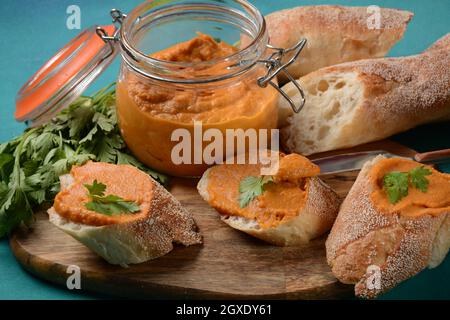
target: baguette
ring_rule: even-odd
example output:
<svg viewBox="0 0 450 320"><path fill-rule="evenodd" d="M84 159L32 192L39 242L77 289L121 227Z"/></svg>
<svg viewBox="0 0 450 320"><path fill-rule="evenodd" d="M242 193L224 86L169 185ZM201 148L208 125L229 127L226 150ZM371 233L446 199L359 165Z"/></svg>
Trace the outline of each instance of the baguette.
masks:
<svg viewBox="0 0 450 320"><path fill-rule="evenodd" d="M298 81L306 90L306 103L300 114L293 114L288 104L283 99L279 99L282 143L287 150L307 155L332 150L350 147L382 139L422 124L450 119L450 33L422 54L409 57L362 60L325 68L309 74ZM299 99L297 92L292 84L288 84L284 88L294 101Z"/></svg>
<svg viewBox="0 0 450 320"><path fill-rule="evenodd" d="M263 227L257 220L236 214L239 209L229 206L234 209L228 209L214 203L210 193L210 188L215 188L210 182L210 176L218 170L229 170L229 176L240 181L247 176L241 170L245 165L229 165L225 164L212 167L206 171L199 182L197 188L201 197L219 212L221 220L233 228L244 232L269 243L280 246L294 246L304 244L326 233L331 227L335 219L340 204L340 200L336 193L316 176L305 178L307 182L307 198L304 205L293 218L283 220L278 224L268 227ZM229 188L239 190L239 185L231 184ZM237 196L229 201L238 201Z"/></svg>
<svg viewBox="0 0 450 320"><path fill-rule="evenodd" d="M363 59L384 57L395 44L402 38L407 26L413 15L411 12L384 8L380 8L380 29L369 28L368 21L374 13L367 7L350 7L327 5L305 6L278 11L268 15L266 19L271 45L276 47L287 48L294 46L301 38L306 38L308 42L298 59L288 69L295 79L321 68L345 62ZM285 77L281 74L280 80L284 81Z"/></svg>
<svg viewBox="0 0 450 320"><path fill-rule="evenodd" d="M441 263L449 250L450 244L450 210L436 216L427 214L416 217L403 216L399 213L387 214L381 213L377 208L370 197L372 186L369 182L370 172L374 165L386 158L379 156L365 164L340 209L339 213L326 242L326 248L327 260L335 276L342 282L348 284L355 284L355 294L360 297L367 298L373 298L382 293L387 291L403 281L415 275L426 267L433 268ZM373 274L370 266L375 266L379 268L379 287L371 287Z"/></svg>
<svg viewBox="0 0 450 320"><path fill-rule="evenodd" d="M172 250L174 242L187 246L201 243L201 236L198 232L193 218L169 192L146 174L134 167L127 165L117 165L89 162L83 166L72 168L71 173L60 177L62 191L57 195L57 199L77 190L80 184L90 183L100 174L109 176L108 181L114 181L116 190L124 188L126 184L137 184L141 183L151 192L143 194L137 191L135 195L136 199L140 199L149 205L141 205L141 211L135 219L129 219L124 222L117 222L105 224L87 224L83 222L76 221L60 214L54 206L48 210L50 222L88 247L102 257L109 263L125 267L130 264L135 264L154 259L166 254ZM96 212L90 212L89 216L95 216ZM108 221L109 217L105 216L102 220Z"/></svg>

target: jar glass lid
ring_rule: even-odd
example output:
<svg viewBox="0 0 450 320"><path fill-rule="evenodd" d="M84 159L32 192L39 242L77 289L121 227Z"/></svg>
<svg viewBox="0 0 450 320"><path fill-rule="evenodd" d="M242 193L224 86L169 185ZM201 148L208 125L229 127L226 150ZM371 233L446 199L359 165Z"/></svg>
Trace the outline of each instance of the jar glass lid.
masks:
<svg viewBox="0 0 450 320"><path fill-rule="evenodd" d="M82 32L61 49L36 72L24 85L19 91L16 98L16 107L15 118L19 121L32 122L33 125L38 125L48 120L62 109L68 106L78 98L86 89L110 64L118 53L112 41L103 41L102 36L113 36L117 31L115 25L108 25L100 28L96 26L90 27Z"/></svg>

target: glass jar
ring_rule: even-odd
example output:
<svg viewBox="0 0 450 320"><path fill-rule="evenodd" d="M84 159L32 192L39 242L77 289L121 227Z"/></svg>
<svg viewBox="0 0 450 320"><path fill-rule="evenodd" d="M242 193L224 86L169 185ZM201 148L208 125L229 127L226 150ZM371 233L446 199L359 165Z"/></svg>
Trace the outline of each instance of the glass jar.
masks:
<svg viewBox="0 0 450 320"><path fill-rule="evenodd" d="M275 48L269 45L265 20L259 11L245 0L204 0L200 2L191 2L184 0L154 0L145 2L126 15L115 9L111 11L114 23L110 25L89 27L60 50L30 78L20 90L16 99L16 119L33 126L46 122L77 99L82 93L110 64L120 51L122 63L117 83L117 111L120 129L125 141L135 156L148 166L171 175L182 176L200 176L208 166L251 148L266 149L270 142L271 134L266 131L277 127L277 91L287 100L294 112L299 112L305 103L304 98L295 103L277 84L276 75L283 71L303 98L303 91L285 68L295 61L306 43L304 38L291 48ZM242 149L239 145L244 140L255 140Z"/></svg>
<svg viewBox="0 0 450 320"><path fill-rule="evenodd" d="M197 3L186 1L149 1L139 6L127 15L115 16L122 25L116 39L120 43L122 62L117 84L117 111L120 130L127 145L136 157L150 167L173 176L200 176L210 164L202 158L203 150L212 141L204 141L203 132L209 129L217 129L226 138L226 129L274 129L277 125L277 103L278 93L275 85L262 87L260 82L268 73L268 63L260 63L267 51L268 35L264 18L256 8L245 0L210 0ZM175 153L181 142L181 135L176 135L179 128L190 135L189 147L180 153ZM225 157L231 155L223 143ZM176 158L182 156L182 163Z"/></svg>

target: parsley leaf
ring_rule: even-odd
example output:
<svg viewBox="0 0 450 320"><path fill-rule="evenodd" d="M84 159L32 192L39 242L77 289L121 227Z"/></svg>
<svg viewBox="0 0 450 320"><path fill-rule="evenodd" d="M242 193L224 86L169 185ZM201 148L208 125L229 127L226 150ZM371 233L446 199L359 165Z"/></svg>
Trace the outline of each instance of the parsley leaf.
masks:
<svg viewBox="0 0 450 320"><path fill-rule="evenodd" d="M416 188L425 193L428 189L429 181L425 177L432 174L431 170L428 169L422 166L423 167L417 167L411 170L409 173L411 181L411 184Z"/></svg>
<svg viewBox="0 0 450 320"><path fill-rule="evenodd" d="M394 171L384 176L383 181L384 188L388 195L389 201L393 204L398 202L408 194L408 173Z"/></svg>
<svg viewBox="0 0 450 320"><path fill-rule="evenodd" d="M103 197L106 189L106 185L99 183L95 180L92 185L84 184L85 187L88 191L90 196L96 196Z"/></svg>
<svg viewBox="0 0 450 320"><path fill-rule="evenodd" d="M402 172L394 171L387 174L383 177L383 187L387 194L391 204L395 204L408 195L409 187L409 182L415 188L416 188L423 192L427 192L428 188L429 182L426 177L427 176L432 174L431 170L428 169L422 166L423 167L417 167L413 169L408 172Z"/></svg>
<svg viewBox="0 0 450 320"><path fill-rule="evenodd" d="M240 196L239 197L239 204L241 208L246 207L253 199L262 194L265 190L265 186L269 183L273 182L273 178L271 176L257 177L253 176L249 176L241 180L239 187Z"/></svg>
<svg viewBox="0 0 450 320"><path fill-rule="evenodd" d="M109 195L105 196L104 193L106 189L106 185L100 183L95 180L92 185L84 184L85 188L88 190L88 196L90 197L91 201L85 204L85 207L89 210L93 211L110 216L114 215L123 214L134 213L140 211L139 205L132 201L128 201L121 198L115 195Z"/></svg>
<svg viewBox="0 0 450 320"><path fill-rule="evenodd" d="M98 125L103 131L108 133L114 130L115 126L115 125L114 121L107 116L99 112L94 113L93 122L96 122Z"/></svg>
<svg viewBox="0 0 450 320"><path fill-rule="evenodd" d="M87 106L81 103L78 108L74 108L71 110L69 119L71 120L71 125L69 131L69 136L76 139L81 135L91 121L95 113L95 111L91 106Z"/></svg>

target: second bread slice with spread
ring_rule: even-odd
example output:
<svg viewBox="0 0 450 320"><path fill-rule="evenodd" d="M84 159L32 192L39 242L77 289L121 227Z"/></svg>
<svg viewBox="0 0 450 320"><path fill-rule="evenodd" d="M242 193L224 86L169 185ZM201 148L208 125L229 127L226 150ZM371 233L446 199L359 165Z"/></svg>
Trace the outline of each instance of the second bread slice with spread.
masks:
<svg viewBox="0 0 450 320"><path fill-rule="evenodd" d="M303 244L322 235L330 229L336 216L340 202L339 198L334 191L318 178L319 168L302 156L295 154L288 155L280 154L279 167L277 174L272 177L273 181L264 188L264 192L249 202L247 206L243 207L239 204L241 182L248 177L259 177L262 164L228 164L218 165L207 170L198 184L199 193L209 204L219 212L222 220L232 227L275 245L288 246Z"/></svg>

